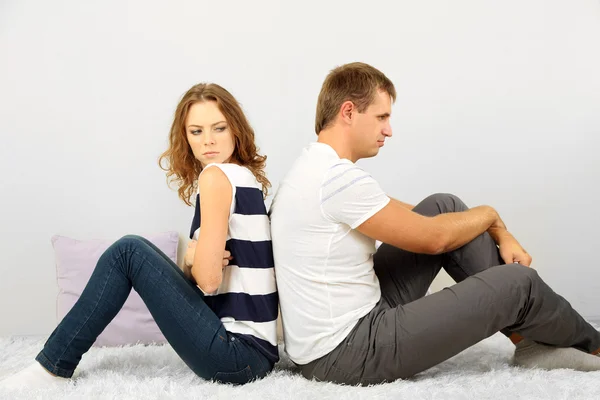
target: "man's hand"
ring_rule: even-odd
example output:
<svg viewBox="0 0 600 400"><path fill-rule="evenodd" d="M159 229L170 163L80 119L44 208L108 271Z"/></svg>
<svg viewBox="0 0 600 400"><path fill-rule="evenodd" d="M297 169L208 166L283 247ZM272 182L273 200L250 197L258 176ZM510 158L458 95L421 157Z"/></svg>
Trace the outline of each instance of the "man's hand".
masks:
<svg viewBox="0 0 600 400"><path fill-rule="evenodd" d="M184 259L184 266L187 268L191 268L193 264L197 242L196 240L191 240L188 245ZM223 268L228 265L230 260L233 258L229 251L225 250L223 257L223 265L222 263Z"/></svg>
<svg viewBox="0 0 600 400"><path fill-rule="evenodd" d="M488 231L498 245L500 254L504 262L508 264L517 263L529 267L532 262L532 258L513 236L505 228L491 227Z"/></svg>

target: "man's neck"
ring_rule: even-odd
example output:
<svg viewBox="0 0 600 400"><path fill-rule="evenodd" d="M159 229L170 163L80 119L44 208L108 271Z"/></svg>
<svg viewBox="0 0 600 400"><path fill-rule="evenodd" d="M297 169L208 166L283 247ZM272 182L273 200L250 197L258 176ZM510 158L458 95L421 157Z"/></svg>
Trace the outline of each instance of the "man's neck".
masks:
<svg viewBox="0 0 600 400"><path fill-rule="evenodd" d="M329 145L337 154L340 159L347 159L353 162L356 162L358 158L355 159L351 148L346 138L347 134L338 129L334 128L331 128L320 131L317 142Z"/></svg>

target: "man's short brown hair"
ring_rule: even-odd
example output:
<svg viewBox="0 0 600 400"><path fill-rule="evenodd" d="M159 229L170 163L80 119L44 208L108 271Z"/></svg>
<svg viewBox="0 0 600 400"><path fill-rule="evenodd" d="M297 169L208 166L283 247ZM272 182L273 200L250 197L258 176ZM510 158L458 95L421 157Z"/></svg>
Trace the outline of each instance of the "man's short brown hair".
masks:
<svg viewBox="0 0 600 400"><path fill-rule="evenodd" d="M324 82L318 98L315 125L315 130L318 135L321 131L329 126L334 120L342 104L346 101L352 101L360 113L364 112L373 102L378 90L382 90L388 93L394 102L396 98L396 93L394 85L382 72L367 64L359 62L354 62L337 67L329 73Z"/></svg>

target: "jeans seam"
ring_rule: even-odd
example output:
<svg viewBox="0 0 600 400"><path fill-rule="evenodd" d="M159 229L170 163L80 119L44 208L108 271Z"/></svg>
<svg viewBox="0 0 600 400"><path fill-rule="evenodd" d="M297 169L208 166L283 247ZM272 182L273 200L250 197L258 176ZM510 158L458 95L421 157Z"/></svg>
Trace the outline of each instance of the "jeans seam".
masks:
<svg viewBox="0 0 600 400"><path fill-rule="evenodd" d="M185 296L180 296L181 300L185 301L186 305L188 306L195 311L196 316L204 322L207 323L208 321L202 315L197 313L195 309L187 300ZM144 257L143 262L146 263L152 267L156 273L162 277L165 273L162 273L160 269L156 268L151 262L148 262L146 257ZM180 291L175 287L169 284L169 287L176 293L180 293ZM134 253L140 256L144 256L136 251L135 250ZM216 331L213 333L217 333L217 329Z"/></svg>
<svg viewBox="0 0 600 400"><path fill-rule="evenodd" d="M104 293L109 280L112 275L116 261L121 258L124 253L122 253L114 259L110 268L110 272L107 276L105 280L103 285L102 290L92 310L89 314L86 320L82 323L77 331L72 335L70 340L64 348L62 354L56 359L61 359L64 355L77 335L80 333L83 328L88 322L92 315L96 310L101 299Z"/></svg>
<svg viewBox="0 0 600 400"><path fill-rule="evenodd" d="M151 266L155 273L162 277L165 274L151 262L148 261L148 258L137 250L124 249L115 257L110 262L110 271L105 279L103 283L102 289L87 319L81 324L79 328L71 337L69 341L64 348L62 353L55 359L60 360L64 355L76 337L87 324L92 316L96 311L101 300L105 292L108 283L115 269L117 262L123 258L128 253L132 253L142 258L141 265L146 264ZM205 317L197 312L193 306L188 301L186 296L182 296L179 290L168 282L168 287L175 293L180 293L179 299L183 300L188 307L193 311L196 318L202 323L209 325ZM197 350L210 358L213 363L219 364L210 351L205 351L199 348L195 344L193 340L191 342ZM73 370L68 371L55 365L47 356L43 355L45 360L51 365L54 371L62 371L72 374ZM212 330L213 334L218 336L228 344L230 344L229 341L223 339L219 333L219 328ZM138 275L131 277L130 282ZM123 278L128 279L127 274ZM226 330L221 322L221 326Z"/></svg>
<svg viewBox="0 0 600 400"><path fill-rule="evenodd" d="M179 294L179 299L184 301L189 308L194 311L194 315L203 323L208 326L209 324L207 319L201 314L199 314L194 306L188 302L186 296L182 296L178 288L169 284L169 287L177 294ZM133 252L143 258L143 263L146 263L151 266L156 273L162 277L162 276L166 275L162 269L158 268L152 263L147 261L147 257L135 250ZM201 353L210 358L215 365L222 365L218 360L214 358L213 354L200 348L196 345L195 341L191 341L191 344ZM215 335L229 347L231 347L232 343L227 335L224 339L219 332L219 328L215 328L212 332ZM233 334L225 328L219 317L220 325L224 329L226 335ZM256 351L258 351L256 347L250 344L246 344ZM206 305L209 310L214 313L212 309Z"/></svg>
<svg viewBox="0 0 600 400"><path fill-rule="evenodd" d="M194 311L195 316L208 326L208 322L204 316L198 313L196 309L188 302L186 297L180 295L179 298L184 301L187 306ZM152 263L147 261L147 257L140 253L136 250L131 251L140 257L144 257L142 263L146 263L151 266L156 273L162 277L164 273ZM201 349L196 346L195 341L191 341L192 345L200 352L205 354L208 358L209 357L214 364L220 364L213 356L210 351L205 351ZM217 335L222 340L229 346L231 345L229 340L223 339L221 335L218 332L218 328L213 330L213 334ZM169 287L176 293L182 293L176 288L169 284ZM226 329L221 322L221 326L228 332ZM207 308L212 311L207 304Z"/></svg>

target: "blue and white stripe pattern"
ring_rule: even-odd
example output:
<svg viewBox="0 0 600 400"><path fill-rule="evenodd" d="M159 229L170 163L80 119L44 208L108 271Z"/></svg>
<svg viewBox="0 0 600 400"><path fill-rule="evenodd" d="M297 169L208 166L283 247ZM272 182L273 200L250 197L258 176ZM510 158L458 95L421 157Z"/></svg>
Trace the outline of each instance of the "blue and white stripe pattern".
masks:
<svg viewBox="0 0 600 400"><path fill-rule="evenodd" d="M233 164L211 164L206 167L217 166L226 174L232 185L232 204L230 215L226 249L230 251L233 258L224 269L222 283L216 292L205 296L205 302L223 322L225 328L237 336L254 344L273 362L278 361L276 322L278 314L278 296L276 286L270 224L263 198L261 187L249 169ZM201 223L199 193L196 199L196 207L190 233L190 239L197 239Z"/></svg>

